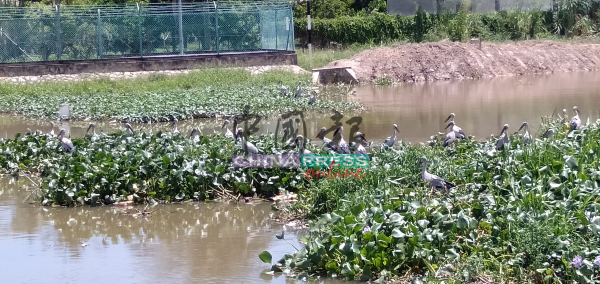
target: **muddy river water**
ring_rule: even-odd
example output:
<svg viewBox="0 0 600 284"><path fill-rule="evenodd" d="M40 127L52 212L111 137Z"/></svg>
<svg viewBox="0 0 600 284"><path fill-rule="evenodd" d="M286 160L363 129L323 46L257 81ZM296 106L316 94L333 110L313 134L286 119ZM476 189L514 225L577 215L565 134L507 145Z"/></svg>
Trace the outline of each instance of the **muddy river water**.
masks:
<svg viewBox="0 0 600 284"><path fill-rule="evenodd" d="M150 209L155 212L148 218L138 218L125 214L124 208L110 207L51 208L23 201L27 196L24 179L0 178L0 275L2 283L271 283L297 283L295 279L261 273L270 267L256 257L263 250L269 250L276 261L285 253L291 253L294 249L284 241L275 238L275 234L286 229L286 238L296 245L304 232L276 224L270 219L273 213L267 203L245 204L194 203L173 205L158 205ZM455 121L469 135L482 139L492 134L498 135L502 126L508 122L512 134L523 121L529 121L531 133L536 133L541 117L566 108L572 116L572 106L578 106L584 123L588 118L593 121L600 117L600 73L574 73L455 82L443 82L385 87L371 86L360 86L350 98L367 106L368 110L360 113L344 113L340 120L347 130L344 135L347 140L352 125L358 125L358 129L369 139L379 143L392 133L392 124L398 124L400 140L414 142L424 141L444 128L444 119L452 112L456 113ZM38 129L49 131L49 121L40 121L4 116L0 118L0 137L14 137L15 133ZM306 136L314 137L320 128L333 126L332 114L305 116ZM193 127L201 126L205 134L219 128L209 122L196 120L180 123L180 130L184 133ZM84 135L87 122L65 124L74 136ZM258 123L259 132L274 132L277 127L276 120ZM138 130L147 131L151 128L169 129L167 124L133 125ZM99 122L97 130L112 131L121 126ZM314 283L342 283L330 279L325 281L316 279ZM351 117L362 117L346 123Z"/></svg>

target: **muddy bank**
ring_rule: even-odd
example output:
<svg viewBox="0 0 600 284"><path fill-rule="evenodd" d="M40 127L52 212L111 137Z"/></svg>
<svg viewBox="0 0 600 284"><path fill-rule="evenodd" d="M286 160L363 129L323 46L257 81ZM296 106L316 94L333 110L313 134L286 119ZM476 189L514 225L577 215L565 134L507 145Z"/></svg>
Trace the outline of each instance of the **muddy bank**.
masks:
<svg viewBox="0 0 600 284"><path fill-rule="evenodd" d="M434 43L420 43L404 44L368 50L362 52L349 59L332 62L325 67L348 66L353 68L361 82L369 82L385 77L391 80L401 82L417 82L459 79L473 79L517 75L580 71L590 71L600 69L600 44L567 43L548 41L526 41L514 43L497 44L483 42L481 51L476 44L443 41Z"/></svg>

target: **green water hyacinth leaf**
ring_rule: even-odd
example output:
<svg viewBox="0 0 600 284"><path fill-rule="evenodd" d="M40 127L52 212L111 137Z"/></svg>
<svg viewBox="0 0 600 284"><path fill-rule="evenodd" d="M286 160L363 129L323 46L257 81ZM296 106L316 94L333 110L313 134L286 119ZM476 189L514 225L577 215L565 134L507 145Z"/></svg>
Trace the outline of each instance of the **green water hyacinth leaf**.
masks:
<svg viewBox="0 0 600 284"><path fill-rule="evenodd" d="M565 163L572 169L576 169L578 166L577 159L573 156L565 156L564 159L565 159Z"/></svg>
<svg viewBox="0 0 600 284"><path fill-rule="evenodd" d="M392 236L395 238L404 238L406 235L401 231L399 230L401 229L395 228L392 231Z"/></svg>
<svg viewBox="0 0 600 284"><path fill-rule="evenodd" d="M259 259L265 263L270 264L272 263L272 256L268 251L264 251L259 254Z"/></svg>
<svg viewBox="0 0 600 284"><path fill-rule="evenodd" d="M427 220L422 219L422 220L417 221L417 223L420 227L425 228L427 227L430 222Z"/></svg>

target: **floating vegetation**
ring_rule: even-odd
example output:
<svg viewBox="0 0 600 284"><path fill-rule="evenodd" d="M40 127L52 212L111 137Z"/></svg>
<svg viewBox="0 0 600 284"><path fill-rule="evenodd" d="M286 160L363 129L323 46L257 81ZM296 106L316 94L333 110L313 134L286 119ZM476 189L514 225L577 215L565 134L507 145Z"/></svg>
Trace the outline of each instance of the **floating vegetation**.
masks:
<svg viewBox="0 0 600 284"><path fill-rule="evenodd" d="M80 120L115 120L125 122L155 122L170 121L175 118L179 119L225 117L230 117L243 114L265 116L296 111L322 111L334 109L340 111L357 109L358 104L343 100L338 102L330 99L328 95L320 95L316 103L309 105L310 96L306 94L300 98L295 98L281 95L280 86L274 84L259 86L228 86L220 87L208 86L203 88L171 91L111 92L104 92L100 93L90 92L71 94L65 94L60 92L50 93L41 91L37 94L24 95L17 92L9 92L0 97L0 112L13 113L38 118L57 118L56 109L62 105L67 104L71 106L71 119Z"/></svg>
<svg viewBox="0 0 600 284"><path fill-rule="evenodd" d="M530 280L559 283L597 283L600 276L600 218L598 201L600 197L600 121L582 126L581 130L570 131L557 120L549 120L542 129L554 127L555 137L537 139L527 146L520 135L514 134L504 151L495 151L495 138L478 142L471 139L458 141L452 147L444 149L435 138L429 145L402 145L401 150L374 151L370 167L362 179L349 180L323 179L309 190L299 192L298 201L289 209L312 219L309 223L309 235L304 239L306 246L299 251L276 262L268 252L263 252L259 259L271 264L273 272L290 271L299 275L317 274L361 280L378 279L384 281L396 276L410 275L419 283L447 281L469 282L479 276L491 276L494 280L521 282ZM458 186L447 193L441 190L433 191L421 178L422 169L415 164L424 155L430 160L427 170Z"/></svg>

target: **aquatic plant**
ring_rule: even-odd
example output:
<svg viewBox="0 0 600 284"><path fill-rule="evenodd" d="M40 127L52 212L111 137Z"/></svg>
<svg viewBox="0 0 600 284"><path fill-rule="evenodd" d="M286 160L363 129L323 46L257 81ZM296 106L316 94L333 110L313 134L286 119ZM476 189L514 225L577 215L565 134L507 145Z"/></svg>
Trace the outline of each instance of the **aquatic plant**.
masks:
<svg viewBox="0 0 600 284"><path fill-rule="evenodd" d="M56 110L63 104L69 104L71 108L71 118L78 120L92 119L97 120L112 120L132 122L146 122L169 121L175 118L179 119L221 117L230 117L242 114L265 116L294 111L314 111L335 109L341 111L355 109L358 104L344 101L336 102L322 95L313 106L308 104L309 96L298 99L281 95L279 85L274 85L254 86L205 87L198 89L152 92L147 91L126 93L97 93L89 92L73 94L49 93L42 91L38 94L25 96L16 92L4 94L0 99L0 112L14 113L37 118L56 118Z"/></svg>
<svg viewBox="0 0 600 284"><path fill-rule="evenodd" d="M392 276L409 275L423 281L469 280L480 275L490 275L497 280L525 281L530 278L548 281L576 281L580 283L594 283L600 274L592 261L597 256L600 243L600 219L598 203L600 196L600 168L598 164L600 144L600 121L584 126L581 130L570 131L558 120L546 119L543 128L554 127L556 135L548 139L537 139L532 145L524 145L519 134L512 135L510 144L502 151L494 151L494 138L483 141L461 140L448 150L439 146L439 139L432 139L429 146L401 144L401 148L384 151L373 149L371 167L364 172L365 178L348 181L323 179L308 191L300 191L297 204L290 208L309 218L310 235L304 239L306 246L298 252L285 256L275 264L274 271L289 269L293 271L342 276L348 279L387 279ZM421 180L420 169L415 164L422 155L432 161L428 170L457 185L449 194L434 192Z"/></svg>

